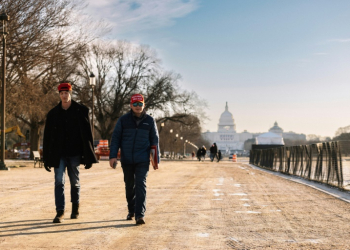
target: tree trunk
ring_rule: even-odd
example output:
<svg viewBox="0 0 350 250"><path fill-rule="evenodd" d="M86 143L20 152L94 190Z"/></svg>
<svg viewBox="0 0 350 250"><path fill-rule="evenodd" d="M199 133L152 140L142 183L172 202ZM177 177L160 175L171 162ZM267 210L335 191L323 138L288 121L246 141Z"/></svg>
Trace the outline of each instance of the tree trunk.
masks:
<svg viewBox="0 0 350 250"><path fill-rule="evenodd" d="M31 152L35 151L39 151L40 147L40 137L41 127L43 127L37 124L38 123L34 123L29 127L31 128L30 133L30 148Z"/></svg>

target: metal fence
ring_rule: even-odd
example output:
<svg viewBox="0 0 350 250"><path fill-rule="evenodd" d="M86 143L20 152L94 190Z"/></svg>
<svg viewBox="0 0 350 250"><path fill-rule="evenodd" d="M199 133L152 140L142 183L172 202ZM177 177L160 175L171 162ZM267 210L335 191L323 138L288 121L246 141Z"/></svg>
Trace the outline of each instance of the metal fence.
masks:
<svg viewBox="0 0 350 250"><path fill-rule="evenodd" d="M350 141L332 141L328 142L306 145L265 149L253 149L250 153L250 164L252 164L264 168L288 174L302 177L306 179L328 184L340 188L344 188L344 179L343 166L344 161L349 160L350 150Z"/></svg>

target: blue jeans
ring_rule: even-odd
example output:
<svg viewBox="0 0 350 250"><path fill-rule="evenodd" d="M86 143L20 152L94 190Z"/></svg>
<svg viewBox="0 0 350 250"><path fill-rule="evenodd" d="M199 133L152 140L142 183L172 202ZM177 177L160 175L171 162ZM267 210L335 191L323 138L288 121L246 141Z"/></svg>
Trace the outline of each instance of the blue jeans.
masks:
<svg viewBox="0 0 350 250"><path fill-rule="evenodd" d="M128 208L129 213L134 214L136 219L144 216L146 209L146 178L148 174L149 168L149 161L144 163L130 164L122 164L122 170L123 168L125 187L126 197Z"/></svg>
<svg viewBox="0 0 350 250"><path fill-rule="evenodd" d="M219 161L218 155L213 153L210 153L210 158L212 162L215 158Z"/></svg>
<svg viewBox="0 0 350 250"><path fill-rule="evenodd" d="M79 174L80 156L76 156L72 157L61 157L59 167L54 169L55 175L55 197L56 211L63 210L65 209L65 197L64 193L65 175L65 170L67 167L68 175L70 180L71 188L71 203L79 203L80 189Z"/></svg>

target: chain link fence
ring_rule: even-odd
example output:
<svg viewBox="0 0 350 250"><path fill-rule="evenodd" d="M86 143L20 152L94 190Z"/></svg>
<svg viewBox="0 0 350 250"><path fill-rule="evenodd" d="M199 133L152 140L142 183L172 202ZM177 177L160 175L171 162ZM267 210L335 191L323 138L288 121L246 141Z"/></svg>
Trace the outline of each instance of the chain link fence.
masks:
<svg viewBox="0 0 350 250"><path fill-rule="evenodd" d="M287 174L298 176L310 180L328 184L329 185L344 189L348 189L350 184L350 141L329 141L331 142L326 142L307 145L261 149L252 149L250 153L250 164L260 167Z"/></svg>

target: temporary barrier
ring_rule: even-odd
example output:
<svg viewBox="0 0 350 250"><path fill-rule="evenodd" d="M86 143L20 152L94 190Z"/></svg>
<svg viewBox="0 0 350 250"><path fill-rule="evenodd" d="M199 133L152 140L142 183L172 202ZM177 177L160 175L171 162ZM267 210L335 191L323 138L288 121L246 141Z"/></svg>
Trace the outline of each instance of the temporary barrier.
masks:
<svg viewBox="0 0 350 250"><path fill-rule="evenodd" d="M323 183L341 188L345 187L344 186L343 164L345 169L349 169L348 162L350 147L350 141L329 141L319 143L295 146L287 146L274 148L260 149L252 149L250 152L250 164L260 167L291 175L299 176L306 179Z"/></svg>
<svg viewBox="0 0 350 250"><path fill-rule="evenodd" d="M99 144L98 146L103 147L108 147L108 140L101 140L100 139Z"/></svg>
<svg viewBox="0 0 350 250"><path fill-rule="evenodd" d="M233 154L235 155L232 155L232 162L237 162L237 155Z"/></svg>
<svg viewBox="0 0 350 250"><path fill-rule="evenodd" d="M108 145L108 140L99 140L99 144L97 146L97 150L95 150L96 155L99 161L100 160L108 160L109 158L110 151Z"/></svg>

